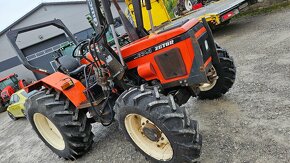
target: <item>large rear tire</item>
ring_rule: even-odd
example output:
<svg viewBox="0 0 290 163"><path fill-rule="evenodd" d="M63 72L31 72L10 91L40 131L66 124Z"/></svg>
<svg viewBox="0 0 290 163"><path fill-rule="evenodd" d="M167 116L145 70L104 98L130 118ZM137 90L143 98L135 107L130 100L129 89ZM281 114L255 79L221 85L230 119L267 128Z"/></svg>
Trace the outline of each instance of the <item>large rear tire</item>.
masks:
<svg viewBox="0 0 290 163"><path fill-rule="evenodd" d="M181 108L177 105L176 105L172 96L165 96L159 93L157 87L153 88L141 86L141 88L132 88L124 92L118 99L114 109L116 113L116 119L122 132L124 133L126 139L130 141L146 158L154 162L189 162L196 161L200 156L202 139L198 132L198 126L196 121L190 120L184 108Z"/></svg>
<svg viewBox="0 0 290 163"><path fill-rule="evenodd" d="M26 105L27 117L31 124L33 129L37 134L42 141L55 153L59 156L70 160L74 160L78 158L87 152L91 147L93 143L93 139L94 135L91 131L91 124L87 120L86 114L81 110L77 110L69 101L66 97L60 96L56 96L55 93L45 93L44 91L40 91L28 99L25 104Z"/></svg>
<svg viewBox="0 0 290 163"><path fill-rule="evenodd" d="M213 65L213 71L215 71L218 78L214 80L209 84L205 86L200 87L200 92L198 96L201 99L215 99L220 97L224 94L228 92L231 87L233 86L236 76L236 68L234 63L233 58L228 55L227 51L218 46L217 45L217 50L220 63L221 64L215 65Z"/></svg>
<svg viewBox="0 0 290 163"><path fill-rule="evenodd" d="M6 108L5 103L4 105L0 96L0 113L5 112L7 110L7 106Z"/></svg>
<svg viewBox="0 0 290 163"><path fill-rule="evenodd" d="M0 103L0 113L5 112L7 109L7 107L3 106L2 107Z"/></svg>

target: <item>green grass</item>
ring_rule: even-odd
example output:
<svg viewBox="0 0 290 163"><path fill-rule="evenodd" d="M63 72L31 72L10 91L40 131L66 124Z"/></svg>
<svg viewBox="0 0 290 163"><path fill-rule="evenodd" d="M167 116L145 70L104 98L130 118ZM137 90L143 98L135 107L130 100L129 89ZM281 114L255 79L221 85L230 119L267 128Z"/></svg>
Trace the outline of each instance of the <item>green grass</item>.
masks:
<svg viewBox="0 0 290 163"><path fill-rule="evenodd" d="M177 0L165 0L164 3L166 8L168 12L170 17L172 18L176 17L174 15L173 8L174 10L174 6L175 8L177 4Z"/></svg>
<svg viewBox="0 0 290 163"><path fill-rule="evenodd" d="M236 16L235 19L247 16L253 16L257 15L266 14L274 12L280 11L284 9L289 9L290 7L290 2L283 2L281 3L273 4L273 5L265 7L258 8L254 9L250 9Z"/></svg>

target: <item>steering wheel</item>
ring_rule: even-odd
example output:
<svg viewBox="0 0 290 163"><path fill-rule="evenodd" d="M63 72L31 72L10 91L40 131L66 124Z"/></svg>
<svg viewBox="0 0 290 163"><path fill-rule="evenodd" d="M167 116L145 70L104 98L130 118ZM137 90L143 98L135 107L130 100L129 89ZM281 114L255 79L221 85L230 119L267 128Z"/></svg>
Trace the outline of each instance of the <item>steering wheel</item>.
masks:
<svg viewBox="0 0 290 163"><path fill-rule="evenodd" d="M86 57L86 55L88 51L88 41L83 41L81 42L77 45L73 51L72 57L73 56L75 58L79 58L81 59L85 57Z"/></svg>

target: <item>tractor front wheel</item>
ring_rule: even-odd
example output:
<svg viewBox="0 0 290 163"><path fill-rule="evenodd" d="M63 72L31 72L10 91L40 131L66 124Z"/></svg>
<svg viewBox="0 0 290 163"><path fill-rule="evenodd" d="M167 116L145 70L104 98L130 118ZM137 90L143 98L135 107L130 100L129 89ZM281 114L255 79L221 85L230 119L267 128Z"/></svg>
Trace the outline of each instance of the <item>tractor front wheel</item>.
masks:
<svg viewBox="0 0 290 163"><path fill-rule="evenodd" d="M154 162L191 162L199 158L201 150L201 136L198 132L198 125L196 121L190 120L184 108L180 108L174 101L173 96L165 96L159 93L157 87L154 88L141 86L141 88L132 88L122 94L118 99L115 106L116 118L119 124L120 129L124 134L127 140L128 140L148 159Z"/></svg>
<svg viewBox="0 0 290 163"><path fill-rule="evenodd" d="M93 142L93 134L91 131L91 124L87 120L86 114L82 110L78 110L64 97L62 95L58 96L54 93L49 93L41 91L32 96L27 100L25 104L27 113L27 117L31 124L33 129L37 134L42 141L55 153L59 156L70 160L74 160L79 157L86 153L90 148Z"/></svg>
<svg viewBox="0 0 290 163"><path fill-rule="evenodd" d="M208 74L209 74L208 78L209 78L210 83L203 84L203 85L198 88L200 88L200 92L198 96L201 99L215 99L220 97L224 94L227 93L234 83L236 76L236 68L234 63L233 58L228 55L227 51L221 48L217 45L217 50L220 63L217 65L213 65Z"/></svg>

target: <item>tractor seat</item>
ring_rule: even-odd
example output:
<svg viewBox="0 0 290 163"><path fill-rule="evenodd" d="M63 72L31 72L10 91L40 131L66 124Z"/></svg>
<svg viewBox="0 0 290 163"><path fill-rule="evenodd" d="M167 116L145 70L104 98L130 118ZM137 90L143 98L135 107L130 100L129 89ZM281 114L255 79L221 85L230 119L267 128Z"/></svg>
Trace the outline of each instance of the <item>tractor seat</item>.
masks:
<svg viewBox="0 0 290 163"><path fill-rule="evenodd" d="M63 72L66 73L67 73L71 76L74 77L78 75L83 72L85 67L87 66L85 65L81 65L78 60L77 60L71 56L65 55L60 57L59 56L58 61L60 65L58 69Z"/></svg>
<svg viewBox="0 0 290 163"><path fill-rule="evenodd" d="M84 67L85 69L86 65L81 65L81 66L74 70L70 72L69 71L70 76L77 76L79 74L84 72Z"/></svg>

